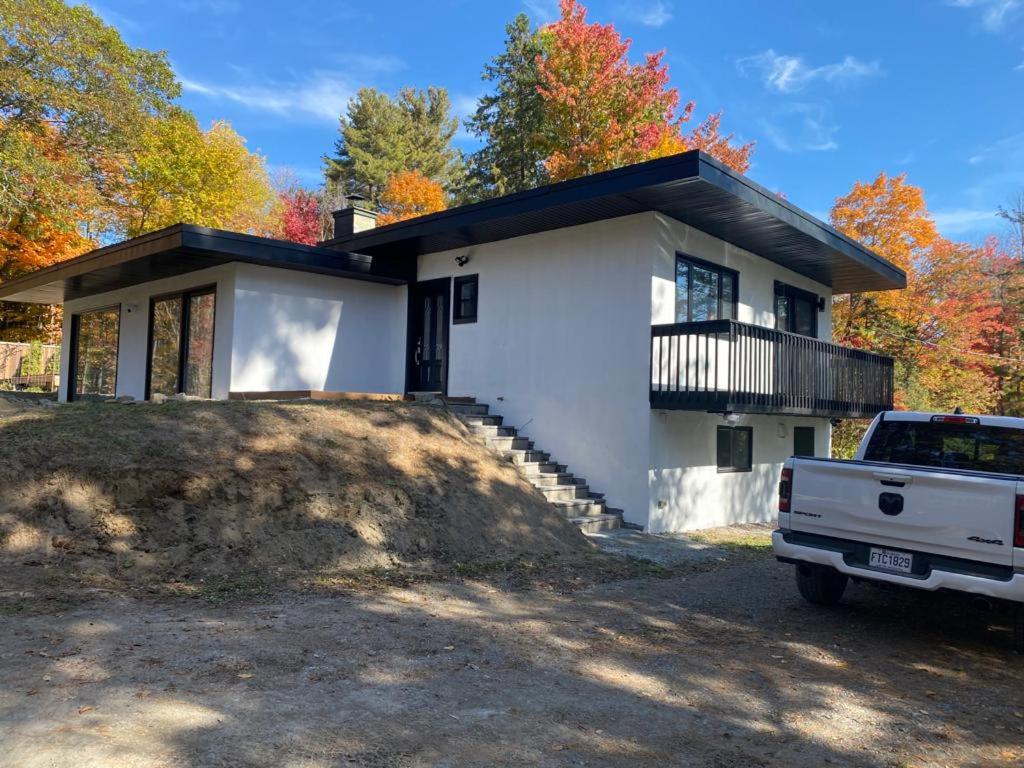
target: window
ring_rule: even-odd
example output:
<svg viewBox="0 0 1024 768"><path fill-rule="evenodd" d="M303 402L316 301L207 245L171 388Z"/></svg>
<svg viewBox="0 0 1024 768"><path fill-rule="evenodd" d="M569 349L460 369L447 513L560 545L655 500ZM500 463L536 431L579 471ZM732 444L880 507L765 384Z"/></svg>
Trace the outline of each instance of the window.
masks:
<svg viewBox="0 0 1024 768"><path fill-rule="evenodd" d="M111 398L116 394L116 386L120 307L111 307L73 315L71 319L71 355L69 361L69 375L68 400Z"/></svg>
<svg viewBox="0 0 1024 768"><path fill-rule="evenodd" d="M975 424L897 421L884 421L877 426L865 451L865 460L889 463L983 471L1004 474L1024 475L1024 430Z"/></svg>
<svg viewBox="0 0 1024 768"><path fill-rule="evenodd" d="M818 296L810 292L776 281L774 285L776 324L776 329L810 337L817 337Z"/></svg>
<svg viewBox="0 0 1024 768"><path fill-rule="evenodd" d="M807 457L811 457L815 456L815 428L808 426L798 426L793 428L793 455L799 457L803 456Z"/></svg>
<svg viewBox="0 0 1024 768"><path fill-rule="evenodd" d="M732 270L692 258L677 254L676 267L676 322L691 322L722 319L736 319L738 273Z"/></svg>
<svg viewBox="0 0 1024 768"><path fill-rule="evenodd" d="M201 397L210 397L212 392L212 371L215 298L214 287L179 294L154 298L151 302L147 397L157 394L172 395L180 392Z"/></svg>
<svg viewBox="0 0 1024 768"><path fill-rule="evenodd" d="M718 426L717 431L717 468L720 473L729 472L743 472L752 470L752 427L736 427Z"/></svg>
<svg viewBox="0 0 1024 768"><path fill-rule="evenodd" d="M469 275L454 278L453 324L477 322L478 290L478 275Z"/></svg>

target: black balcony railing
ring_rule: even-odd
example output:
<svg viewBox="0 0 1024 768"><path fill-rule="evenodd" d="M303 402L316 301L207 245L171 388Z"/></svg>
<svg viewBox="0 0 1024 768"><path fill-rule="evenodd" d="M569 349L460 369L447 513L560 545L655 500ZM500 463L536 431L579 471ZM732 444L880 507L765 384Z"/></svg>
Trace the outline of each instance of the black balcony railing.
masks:
<svg viewBox="0 0 1024 768"><path fill-rule="evenodd" d="M872 416L893 406L893 359L795 334L729 320L652 325L650 401L652 408L745 413L772 413L852 418Z"/></svg>

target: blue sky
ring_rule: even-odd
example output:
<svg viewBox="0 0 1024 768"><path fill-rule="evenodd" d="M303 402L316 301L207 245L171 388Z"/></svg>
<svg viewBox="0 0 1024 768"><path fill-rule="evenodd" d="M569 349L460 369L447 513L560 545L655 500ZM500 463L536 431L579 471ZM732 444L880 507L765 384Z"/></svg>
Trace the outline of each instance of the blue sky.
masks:
<svg viewBox="0 0 1024 768"><path fill-rule="evenodd" d="M975 241L1001 228L993 209L1024 189L1024 0L889 0L840 4L795 0L694 2L690 0L591 0L590 20L613 23L633 41L632 55L664 49L672 81L684 98L697 101L696 118L724 108L724 125L742 139L758 142L751 177L823 218L836 197L880 171L907 173L911 181L923 187L941 230L949 237ZM522 10L539 23L553 19L557 0L312 1L262 2L255 0L99 0L88 4L133 45L166 50L185 89L181 101L205 123L225 117L274 168L289 167L304 183L317 183L321 156L331 150L337 135L337 117L356 88L370 85L391 92L403 86L444 85L461 115L467 113L485 86L478 77L483 63L502 49L505 23ZM474 148L473 138L460 134L458 144L468 152Z"/></svg>

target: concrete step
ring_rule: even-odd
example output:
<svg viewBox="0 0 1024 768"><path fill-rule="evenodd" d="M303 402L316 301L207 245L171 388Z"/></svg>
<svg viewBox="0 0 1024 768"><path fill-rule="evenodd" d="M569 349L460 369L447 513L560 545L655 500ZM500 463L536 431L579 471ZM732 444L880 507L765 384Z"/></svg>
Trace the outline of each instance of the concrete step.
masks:
<svg viewBox="0 0 1024 768"><path fill-rule="evenodd" d="M473 425L469 427L472 433L479 436L489 437L516 436L516 428L507 426L495 425Z"/></svg>
<svg viewBox="0 0 1024 768"><path fill-rule="evenodd" d="M586 485L586 481L576 477L570 473L562 472L550 472L546 473L540 473L526 476L535 487L542 488L550 486L567 485Z"/></svg>
<svg viewBox="0 0 1024 768"><path fill-rule="evenodd" d="M499 436L487 437L487 443L491 448L500 452L508 452L516 450L530 450L534 447L532 443L527 437L517 436Z"/></svg>
<svg viewBox="0 0 1024 768"><path fill-rule="evenodd" d="M546 452L529 449L513 449L500 452L503 457L516 464L522 465L540 462L548 462L550 455ZM552 468L558 465L551 464Z"/></svg>
<svg viewBox="0 0 1024 768"><path fill-rule="evenodd" d="M458 415L475 416L483 416L488 415L489 408L487 404L471 403L449 403L447 406L449 410Z"/></svg>
<svg viewBox="0 0 1024 768"><path fill-rule="evenodd" d="M579 499L590 499L589 488L585 485L581 485L563 484L565 485L538 486L538 490L550 501L567 501Z"/></svg>
<svg viewBox="0 0 1024 768"><path fill-rule="evenodd" d="M503 424L503 417L499 415L468 415L459 417L470 428L480 426L495 426Z"/></svg>
<svg viewBox="0 0 1024 768"><path fill-rule="evenodd" d="M515 462L524 476L529 480L536 476L555 473L559 472L558 465L545 459L525 462Z"/></svg>
<svg viewBox="0 0 1024 768"><path fill-rule="evenodd" d="M606 514L605 505L603 499L577 499L552 501L551 504L568 518L599 515Z"/></svg>
<svg viewBox="0 0 1024 768"><path fill-rule="evenodd" d="M601 514L599 515L585 516L570 518L570 521L586 533L593 533L610 530L614 530L622 527L621 515L615 514Z"/></svg>

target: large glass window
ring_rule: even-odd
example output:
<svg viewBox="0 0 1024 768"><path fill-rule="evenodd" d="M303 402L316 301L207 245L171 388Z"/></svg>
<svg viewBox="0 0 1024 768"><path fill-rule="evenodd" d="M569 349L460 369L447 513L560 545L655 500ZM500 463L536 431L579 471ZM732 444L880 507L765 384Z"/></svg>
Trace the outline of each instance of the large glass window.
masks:
<svg viewBox="0 0 1024 768"><path fill-rule="evenodd" d="M201 397L210 397L212 389L212 373L215 296L213 287L195 291L152 299L151 306L148 396L155 394L172 395L180 392Z"/></svg>
<svg viewBox="0 0 1024 768"><path fill-rule="evenodd" d="M775 282L774 290L775 302L776 329L811 337L817 337L818 296L810 292L779 282Z"/></svg>
<svg viewBox="0 0 1024 768"><path fill-rule="evenodd" d="M676 322L692 322L723 319L736 319L737 275L735 271L677 254L676 271Z"/></svg>
<svg viewBox="0 0 1024 768"><path fill-rule="evenodd" d="M112 307L72 315L72 346L70 364L69 400L113 397L116 392L116 384L120 307Z"/></svg>

